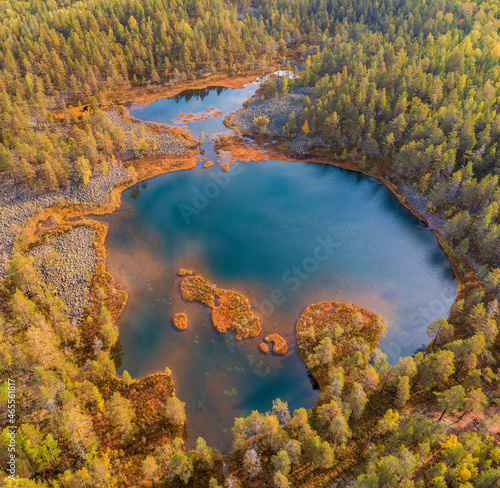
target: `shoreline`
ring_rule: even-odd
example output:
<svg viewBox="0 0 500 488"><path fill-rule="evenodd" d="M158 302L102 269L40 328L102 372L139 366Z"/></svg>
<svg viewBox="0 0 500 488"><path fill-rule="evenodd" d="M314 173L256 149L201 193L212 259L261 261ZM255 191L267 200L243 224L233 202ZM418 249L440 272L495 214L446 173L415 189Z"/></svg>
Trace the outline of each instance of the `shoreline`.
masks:
<svg viewBox="0 0 500 488"><path fill-rule="evenodd" d="M61 201L61 195L68 191L55 192L55 195L37 194L36 198L52 200L46 207L35 211L24 220L21 232L13 244L10 257L17 252L25 253L40 245L46 244L52 235L57 235L68 231L71 227L81 224L81 220L96 215L110 214L120 206L123 191L150 178L167 172L193 168L196 164L197 143L189 133L163 124L142 122L127 113L123 106L115 106L105 112L113 120L119 117L121 126L130 126L141 125L150 131L181 139L185 149L180 155L176 149L173 154L150 154L142 157L123 159L115 163L109 173L92 178L91 182L106 178L116 172L118 176L100 196L101 201ZM452 267L458 283L457 300L471 279L467 276L473 269L472 265L457 258L442 234L442 224L439 219L420 207L410 187L402 188L388 179L380 167L376 165L376 171L366 171L351 162L332 159L332 154L326 154L324 149L303 152L295 149L280 137L270 143L269 136L261 136L253 134L254 147L250 147L237 136L231 136L231 144L223 148L232 152L233 160L245 153L246 159L277 159L289 161L322 163L357 172L376 178L388 187L402 205L432 230ZM117 99L120 103L126 103L124 97L133 96L140 102L148 103L159 98L174 96L188 89L202 89L211 86L241 87L269 71L263 70L255 70L234 78L221 74L214 75L201 79L184 81L174 87L169 84L134 88L122 93ZM231 113L230 117L248 110L249 103L243 108ZM225 125L238 130L237 124L229 119ZM459 264L468 266L467 273L460 272ZM50 225L50 221L60 219L63 223ZM79 189L69 188L69 193L76 193ZM5 195L4 201L13 198L9 195ZM71 225L63 230L64 224L69 224L71 219ZM46 227L45 232L40 233L40 228ZM106 249L101 253L105 260ZM5 275L0 269L0 279ZM257 100L258 94L249 100ZM292 144L299 137L294 137Z"/></svg>
<svg viewBox="0 0 500 488"><path fill-rule="evenodd" d="M12 247L12 254L29 252L38 246L46 244L52 236L64 233L88 220L93 216L109 214L116 210L121 204L121 195L123 191L150 178L167 172L193 168L196 164L196 141L187 133L178 129L173 130L165 124L147 124L133 118L122 108L118 108L124 124L141 124L151 130L172 133L188 142L183 153L170 155L160 154L128 159L114 163L123 171L122 179L108 190L106 201L96 202L60 202L38 211L25 220L23 229ZM411 194L411 188L402 188L390 181L379 167L374 171L364 171L352 162L333 160L331 154L323 154L319 151L298 152L284 143L282 137L270 144L268 136L253 135L255 147L250 147L237 136L232 136L231 144L223 148L232 152L233 160L244 153L248 160L255 156L261 159L277 159L291 161L328 164L376 178L388 187L402 205L432 230L449 261L457 278L458 288L455 301L460 298L464 289L470 281L469 273L462 273L459 269L459 265L467 264L457 258L442 235L440 223L427 212L421 209ZM208 86L220 86L237 87L254 80L256 75L263 74L263 69L240 77L230 78L217 75L200 80L182 82L175 87L168 85L156 85L152 87L141 87L129 90L126 94L136 94L146 91L140 99L147 100L178 94L187 89L204 88ZM94 249L97 260L104 260L102 272L96 267L91 282L97 274L105 272L106 251L104 242L107 231L106 225L93 220L99 227L98 234L103 234L103 249ZM116 308L115 321L125 307L127 298L124 296L122 306ZM50 224L51 220L60 221L60 223ZM230 115L247 110L243 108ZM468 271L473 271L473 267L469 264ZM109 110L116 115L117 110ZM119 291L126 295L124 289ZM258 152L265 149L266 153ZM91 296L93 291L90 286Z"/></svg>
<svg viewBox="0 0 500 488"><path fill-rule="evenodd" d="M89 284L89 292L83 315L94 319L98 317L100 307L104 305L108 308L115 323L127 305L128 293L115 283L115 279L106 269L106 248L105 241L108 229L107 225L91 217L108 214L116 210L121 204L121 195L127 189L152 177L172 171L195 168L197 146L186 146L182 155L152 155L120 161L116 163L124 173L123 178L110 188L105 201L97 202L58 202L54 205L36 210L25 221L20 235L13 244L12 253L27 253L42 245L49 243L52 237L66 234L77 226L86 226L94 231L94 239L92 245L95 255L94 268ZM469 272L474 270L471 265L466 273L459 271L459 264L464 264L455 254L442 235L440 226L413 200L409 189L402 188L388 180L379 167L373 172L364 171L351 162L332 159L332 154L321 154L320 151L300 153L285 145L280 137L277 142L270 144L269 138L253 136L254 147L249 147L238 136L234 141L239 140L241 144L233 144L228 148L233 156L244 148L250 160L253 154L264 157L260 150L266 150L265 157L270 159L328 164L352 171L356 171L378 179L397 197L399 202L432 230L449 261L457 278L458 288L455 301L459 299L470 282ZM146 93L143 98L152 97L173 96L187 89L202 88L209 86L231 86L220 81L220 85L214 85L213 79L205 79L206 83L194 82L179 84L176 88L166 87L164 91L155 87L152 93ZM137 379L133 383L148 385L155 377L174 392L175 388L172 377L158 372ZM97 332L91 324L86 322L82 330L82 338L89 351L94 337ZM195 142L189 135L181 131L175 131L168 127L169 135L176 132L190 142ZM131 124L139 122L125 114L122 119ZM248 82L248 77L242 77L230 84ZM166 126L159 124L148 124L150 130L152 125L159 130ZM118 384L122 384L123 380L117 375L114 380ZM134 94L141 89L133 89ZM304 361L308 371L312 372Z"/></svg>

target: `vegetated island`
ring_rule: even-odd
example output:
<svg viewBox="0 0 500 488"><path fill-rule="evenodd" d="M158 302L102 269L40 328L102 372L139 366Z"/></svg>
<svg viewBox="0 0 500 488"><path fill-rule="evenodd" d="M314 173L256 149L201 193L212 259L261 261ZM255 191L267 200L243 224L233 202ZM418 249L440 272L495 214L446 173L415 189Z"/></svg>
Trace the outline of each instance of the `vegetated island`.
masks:
<svg viewBox="0 0 500 488"><path fill-rule="evenodd" d="M288 346L285 339L278 334L272 334L265 337L265 341L268 343L270 342L274 342L273 351L275 354L284 355L288 350ZM261 350L267 353L263 348L261 343ZM263 345L267 345L263 343Z"/></svg>
<svg viewBox="0 0 500 488"><path fill-rule="evenodd" d="M188 316L184 313L178 313L173 316L173 322L175 327L179 330L185 330L187 329L188 321Z"/></svg>
<svg viewBox="0 0 500 488"><path fill-rule="evenodd" d="M367 351L374 349L380 339L385 333L387 325L381 317L354 304L338 301L324 301L307 306L297 321L296 330L299 352L305 363L319 384L321 390L331 379L330 371L333 365L340 364L343 358L348 358L356 349Z"/></svg>
<svg viewBox="0 0 500 488"><path fill-rule="evenodd" d="M226 333L227 329L232 329L236 334L236 338L239 340L250 337L257 337L261 330L260 322L257 316L251 311L249 302L247 298L241 294L233 291L220 288L213 284L205 280L200 276L185 276L180 285L183 298L188 301L197 301L206 305L212 308L212 319L214 327L221 333Z"/></svg>

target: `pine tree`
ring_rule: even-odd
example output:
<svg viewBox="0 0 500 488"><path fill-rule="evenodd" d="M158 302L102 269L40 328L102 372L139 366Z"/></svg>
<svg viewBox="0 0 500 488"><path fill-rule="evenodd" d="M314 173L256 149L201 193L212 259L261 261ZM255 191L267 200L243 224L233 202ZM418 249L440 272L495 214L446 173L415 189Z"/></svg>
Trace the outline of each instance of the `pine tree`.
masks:
<svg viewBox="0 0 500 488"><path fill-rule="evenodd" d="M397 407L402 408L410 398L410 381L408 376L403 376L399 378L397 386L396 405Z"/></svg>
<svg viewBox="0 0 500 488"><path fill-rule="evenodd" d="M89 182L92 175L92 172L90 168L90 164L89 160L82 155L77 158L75 165L77 173L81 180L84 185L88 185Z"/></svg>
<svg viewBox="0 0 500 488"><path fill-rule="evenodd" d="M159 472L159 467L156 460L152 455L147 455L143 462L141 470L144 480L152 482L154 487L154 481L158 478Z"/></svg>
<svg viewBox="0 0 500 488"><path fill-rule="evenodd" d="M112 426L118 430L123 439L131 435L134 431L133 421L135 418L135 412L131 401L125 398L118 392L114 392L110 399L106 405L106 416Z"/></svg>
<svg viewBox="0 0 500 488"><path fill-rule="evenodd" d="M185 408L185 403L180 400L177 397L173 396L167 399L165 407L165 417L168 422L176 426L181 426L185 423L186 419Z"/></svg>

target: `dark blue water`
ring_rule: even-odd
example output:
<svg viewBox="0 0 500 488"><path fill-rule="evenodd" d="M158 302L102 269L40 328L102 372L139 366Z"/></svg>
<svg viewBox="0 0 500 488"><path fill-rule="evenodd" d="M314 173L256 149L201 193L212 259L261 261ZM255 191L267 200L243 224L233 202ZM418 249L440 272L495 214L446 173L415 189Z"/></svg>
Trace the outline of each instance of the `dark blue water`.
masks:
<svg viewBox="0 0 500 488"><path fill-rule="evenodd" d="M296 348L294 329L298 316L307 305L322 300L343 300L355 303L383 316L390 326L380 345L393 362L428 342L426 327L431 321L447 314L457 292L457 283L449 263L434 235L400 204L387 188L372 178L331 166L304 162L266 161L234 164L227 173L217 165L206 169L198 165L195 169L170 173L153 178L124 192L120 209L111 215L108 239L108 268L130 294L129 304L119 321L123 366L135 377L172 368L178 396L188 405L188 445L193 445L199 434L225 450L234 418L254 410L269 411L276 396L288 401L291 408L314 406L316 397ZM211 325L210 310L200 304L183 302L176 273L180 267L193 269L222 287L237 290L249 298L263 328L260 338L236 342L232 332L221 336ZM284 357L260 354L258 345L264 336L274 332L284 335L291 349ZM171 316L180 311L189 315L188 330L180 332L172 326ZM207 106L218 104L211 100Z"/></svg>

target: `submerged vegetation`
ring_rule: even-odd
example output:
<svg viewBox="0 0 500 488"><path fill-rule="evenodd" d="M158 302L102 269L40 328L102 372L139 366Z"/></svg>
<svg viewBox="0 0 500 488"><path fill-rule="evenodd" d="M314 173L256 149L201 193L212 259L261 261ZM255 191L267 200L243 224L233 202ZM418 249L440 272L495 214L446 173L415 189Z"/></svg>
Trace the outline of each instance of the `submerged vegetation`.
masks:
<svg viewBox="0 0 500 488"><path fill-rule="evenodd" d="M8 275L0 284L0 361L2 406L9 400L9 378L15 380L16 480L8 479L9 428L3 429L0 450L2 485L62 488L133 486L273 487L304 486L490 488L500 484L500 452L497 422L500 418L498 303L500 295L500 224L499 185L500 9L493 1L300 0L214 1L135 0L117 1L11 0L0 5L0 176L8 192L21 185L54 191L74 184L86 187L97 174L105 174L115 161L150 155L135 162L130 179L160 171L188 167L186 160L164 163L154 159L156 140L143 128L128 134L104 112L130 88L169 82L170 86L222 71L230 75L247 69L264 68L279 56L292 55L304 63L299 79L277 83L272 77L263 83L261 96L266 100L286 95L292 85L311 87L299 113L291 113L279 134L280 144L301 139L310 153L325 160L340 160L353 168L381 177L410 202L437 232L462 282L450 316L429 324L430 346L391 366L376 345L384 322L354 305L326 301L306 308L297 325L299 351L322 391L315 409L289 412L286 403L276 400L271 411L234 420L232 453L224 457L200 438L191 453L182 448L186 416L183 402L176 397L170 370L138 380L116 374L117 330L114 324L124 297L104 270L104 226L92 221L84 222L96 230L97 267L91 279L92 297L85 308L80 325L71 324L68 308L48 287L26 253L40 241L39 229L24 228L9 259ZM187 271L181 285L184 298L211 306L215 327L223 333L230 327L241 337L255 337L261 329L242 294L220 289ZM256 119L261 137L267 137L268 122ZM57 232L64 233L72 226L64 222ZM61 204L59 210L71 218L71 212ZM0 413L4 422L9 421L5 407ZM236 140L219 140L221 147ZM275 336L274 348L284 346Z"/></svg>

